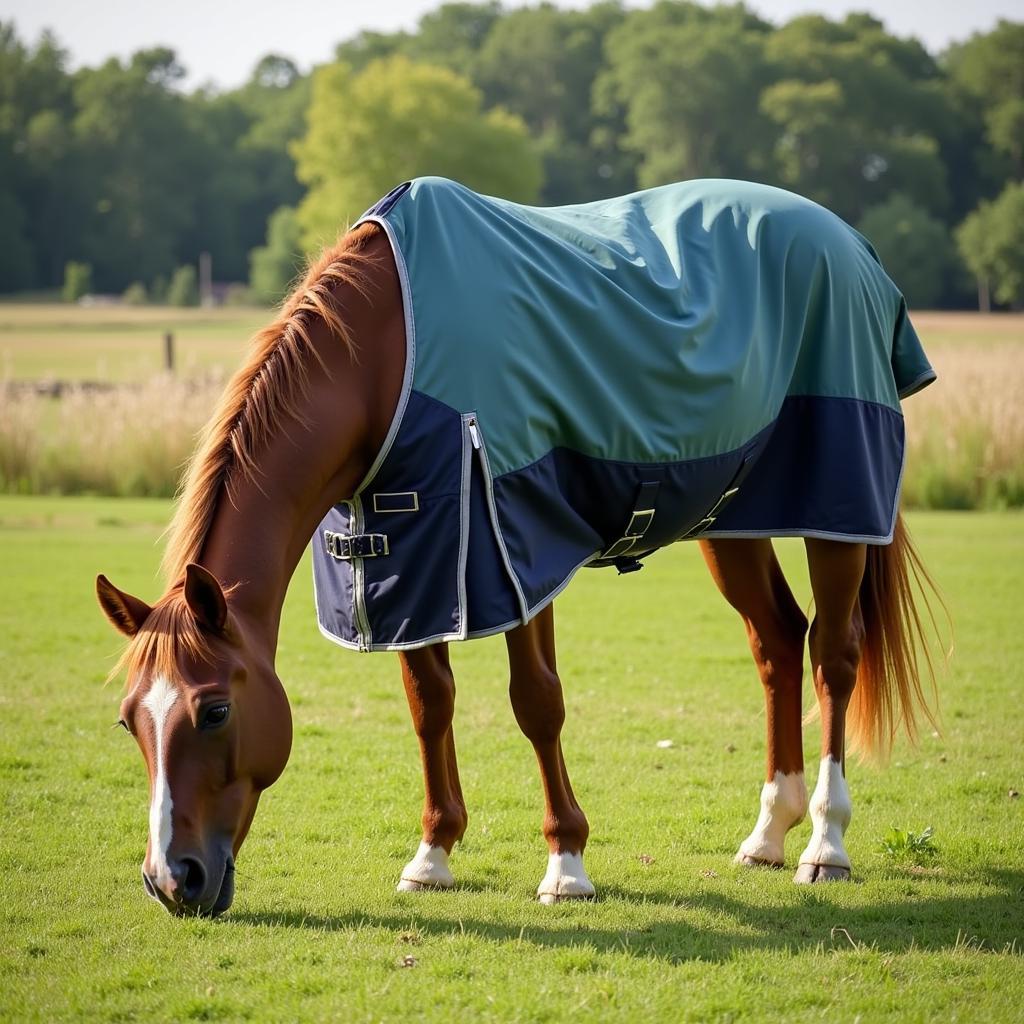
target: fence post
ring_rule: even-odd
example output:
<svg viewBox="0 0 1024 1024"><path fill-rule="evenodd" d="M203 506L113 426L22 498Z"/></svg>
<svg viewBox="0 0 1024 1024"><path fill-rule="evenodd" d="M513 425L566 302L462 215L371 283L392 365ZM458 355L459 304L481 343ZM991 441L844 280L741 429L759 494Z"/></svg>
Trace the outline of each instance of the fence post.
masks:
<svg viewBox="0 0 1024 1024"><path fill-rule="evenodd" d="M169 331L164 334L164 361L167 372L173 373L175 360L174 345L174 334Z"/></svg>

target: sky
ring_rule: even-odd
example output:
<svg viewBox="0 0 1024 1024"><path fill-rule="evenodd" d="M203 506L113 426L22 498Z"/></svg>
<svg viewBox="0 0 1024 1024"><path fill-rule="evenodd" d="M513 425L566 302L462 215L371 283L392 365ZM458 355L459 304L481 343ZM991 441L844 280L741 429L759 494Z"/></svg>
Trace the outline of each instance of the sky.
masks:
<svg viewBox="0 0 1024 1024"><path fill-rule="evenodd" d="M22 39L34 41L45 27L53 30L70 54L73 67L99 64L111 55L124 57L141 48L158 45L171 46L188 72L187 86L211 83L224 89L243 83L259 58L270 51L292 57L303 70L330 59L336 43L364 29L389 30L414 27L422 14L440 5L440 0L321 0L314 4L265 0L71 0L0 0L0 21L13 20ZM938 52L950 43L992 28L999 18L1024 20L1024 0L858 0L747 0L749 6L769 21L780 22L813 10L838 19L851 10L867 11L880 18L895 34L917 36L931 51ZM588 0L554 0L560 7L588 7ZM628 6L649 6L645 0L626 0ZM506 0L506 6L524 6L516 0Z"/></svg>

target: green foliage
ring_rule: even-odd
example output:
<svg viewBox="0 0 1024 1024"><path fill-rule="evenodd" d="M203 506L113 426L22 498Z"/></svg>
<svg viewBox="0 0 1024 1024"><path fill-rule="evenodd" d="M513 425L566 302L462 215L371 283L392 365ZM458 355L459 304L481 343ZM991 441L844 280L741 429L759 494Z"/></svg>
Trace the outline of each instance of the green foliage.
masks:
<svg viewBox="0 0 1024 1024"><path fill-rule="evenodd" d="M481 93L468 80L445 68L415 64L400 56L373 62L358 74L345 64L332 64L316 71L306 136L294 145L298 176L310 189L297 210L304 243L308 249L334 240L340 230L398 182L415 176L431 174L453 177L478 190L520 201L536 200L541 182L541 165L522 120L499 109L483 112Z"/></svg>
<svg viewBox="0 0 1024 1024"><path fill-rule="evenodd" d="M889 275L902 291L912 309L930 308L938 302L944 293L945 280L955 260L955 252L949 230L943 222L902 194L895 194L882 204L869 208L857 226L873 245Z"/></svg>
<svg viewBox="0 0 1024 1024"><path fill-rule="evenodd" d="M84 296L90 293L92 289L92 271L89 264L70 260L65 267L62 293L63 301L71 303L76 302Z"/></svg>
<svg viewBox="0 0 1024 1024"><path fill-rule="evenodd" d="M303 262L303 253L299 223L295 209L291 207L280 207L271 217L268 223L266 244L253 250L250 256L250 288L253 300L268 304L280 301L295 278Z"/></svg>
<svg viewBox="0 0 1024 1024"><path fill-rule="evenodd" d="M763 172L770 139L767 124L751 101L771 80L764 47L771 27L741 6L704 7L688 2L675 4L661 3L650 9L633 12L608 34L607 67L596 87L601 109L610 113L618 104L625 112L625 132L621 144L639 157L638 182L645 187L685 178L725 176L743 177Z"/></svg>
<svg viewBox="0 0 1024 1024"><path fill-rule="evenodd" d="M892 826L879 843L880 851L891 860L920 866L923 861L934 858L938 852L932 841L934 829L929 826L919 833Z"/></svg>
<svg viewBox="0 0 1024 1024"><path fill-rule="evenodd" d="M823 204L855 223L867 209L900 191L913 196L916 203L934 214L944 214L950 200L941 146L951 115L950 102L940 87L939 67L916 40L900 40L886 34L881 23L867 15L851 15L839 24L816 14L796 18L774 31L766 41L765 58L772 67L772 82L761 94L759 108L773 127L771 133L772 161L780 183Z"/></svg>
<svg viewBox="0 0 1024 1024"><path fill-rule="evenodd" d="M337 46L335 63L323 70L316 104L312 79L280 52L261 57L245 85L226 91L182 89L182 68L171 50L159 46L71 73L66 54L50 34L26 44L9 23L0 23L0 292L58 288L68 260L91 263L97 291L117 293L138 279L155 295L156 283L197 252L209 251L218 282L246 280L253 250L266 248L274 210L297 207L306 246L333 239L346 222L398 181L415 173L446 173L481 189L555 205L589 200L685 177L724 175L774 183L818 200L854 224L898 194L950 228L1024 172L1024 23L1008 21L934 56L912 38L895 38L873 17L857 13L838 21L812 14L773 26L742 5L666 0L642 7L606 0L567 10L546 2L524 8L487 0L441 4L408 30L363 32ZM949 306L965 300L963 274L947 273L940 301ZM296 154L302 154L303 181L296 176ZM343 157L344 175L330 163Z"/></svg>
<svg viewBox="0 0 1024 1024"><path fill-rule="evenodd" d="M1018 307L1024 304L1024 182L1009 184L994 201L982 203L963 223L956 232L957 243L964 262L979 281L991 285L993 297L999 302Z"/></svg>
<svg viewBox="0 0 1024 1024"><path fill-rule="evenodd" d="M1007 157L1017 178L1024 176L1024 23L1000 20L994 30L984 34L975 34L966 42L952 47L946 59L953 85L967 100L983 121L987 138L993 149Z"/></svg>
<svg viewBox="0 0 1024 1024"><path fill-rule="evenodd" d="M172 275L166 294L166 303L171 306L182 307L198 305L199 299L196 268L190 263L177 268Z"/></svg>
<svg viewBox="0 0 1024 1024"><path fill-rule="evenodd" d="M122 296L122 300L125 305L134 306L140 306L145 305L148 301L148 297L147 290L144 284L140 282L133 282L124 292Z"/></svg>

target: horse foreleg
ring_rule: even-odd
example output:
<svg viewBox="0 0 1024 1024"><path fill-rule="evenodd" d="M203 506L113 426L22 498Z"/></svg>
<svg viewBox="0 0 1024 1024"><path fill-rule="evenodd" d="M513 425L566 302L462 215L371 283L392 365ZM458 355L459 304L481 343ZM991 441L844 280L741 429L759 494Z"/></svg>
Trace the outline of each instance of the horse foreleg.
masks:
<svg viewBox="0 0 1024 1024"><path fill-rule="evenodd" d="M784 843L787 832L802 820L807 810L807 791L804 779L801 721L801 700L803 653L807 622L790 590L769 539L712 539L700 541L703 556L720 591L743 619L750 647L766 699L766 775L760 798L760 812L751 834L741 843L734 860L744 865L781 867L784 861Z"/></svg>
<svg viewBox="0 0 1024 1024"><path fill-rule="evenodd" d="M425 795L422 819L422 840L414 858L404 867L397 889L401 891L451 888L455 883L449 867L449 855L455 842L461 839L467 826L468 818L459 780L452 724L454 712L455 687L446 644L439 644L400 654L403 679L415 731L420 743L423 769Z"/></svg>
<svg viewBox="0 0 1024 1024"><path fill-rule="evenodd" d="M540 769L546 806L543 827L549 850L548 869L536 892L541 903L554 903L561 900L593 898L595 890L583 867L582 856L589 833L588 823L574 796L564 761L560 740L565 715L561 684L556 669L554 639L553 609L550 605L527 624L506 633L510 672L510 697L516 719L521 729L534 746Z"/></svg>
<svg viewBox="0 0 1024 1024"><path fill-rule="evenodd" d="M818 782L810 803L813 832L809 843L801 856L795 882L804 883L850 879L851 865L843 840L853 810L845 776L845 716L856 682L864 632L858 601L859 590L865 567L866 550L864 545L807 538L806 544L811 584L815 602L815 618L811 626L810 641L811 661L822 726L821 759Z"/></svg>

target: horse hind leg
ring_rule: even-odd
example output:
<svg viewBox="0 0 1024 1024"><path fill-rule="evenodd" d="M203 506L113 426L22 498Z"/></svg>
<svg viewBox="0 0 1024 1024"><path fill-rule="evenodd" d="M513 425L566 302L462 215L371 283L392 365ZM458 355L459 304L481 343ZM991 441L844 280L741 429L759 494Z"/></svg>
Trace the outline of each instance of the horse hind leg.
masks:
<svg viewBox="0 0 1024 1024"><path fill-rule="evenodd" d="M514 713L521 730L533 744L540 768L546 806L543 830L549 849L548 869L537 890L540 902L550 904L565 900L594 898L595 890L583 867L582 857L589 831L587 820L574 796L563 757L560 735L565 716L562 690L555 663L553 608L549 605L529 623L508 632L506 636L510 670L510 697Z"/></svg>
<svg viewBox="0 0 1024 1024"><path fill-rule="evenodd" d="M404 653L400 656L404 684L415 730L421 746L425 796L422 817L422 840L414 857L403 869L397 888L399 892L451 888L455 883L449 867L449 856L455 843L461 839L467 826L468 817L459 779L452 724L454 712L455 688L446 643Z"/></svg>
<svg viewBox="0 0 1024 1024"><path fill-rule="evenodd" d="M784 860L784 844L787 833L804 818L807 807L807 791L804 779L801 721L801 695L804 641L808 623L791 592L769 539L711 539L701 541L702 554L720 591L741 616L764 693L766 708L766 773L760 799L760 812L751 834L741 843L734 860L746 866L782 867Z"/></svg>
<svg viewBox="0 0 1024 1024"><path fill-rule="evenodd" d="M822 727L821 759L818 782L810 803L812 837L802 855L794 880L799 883L848 880L852 869L843 839L850 820L852 807L845 775L845 717L855 685L865 633L857 597L864 574L866 557L865 545L808 538L806 544L811 584L815 602L815 615L810 634L811 662Z"/></svg>

